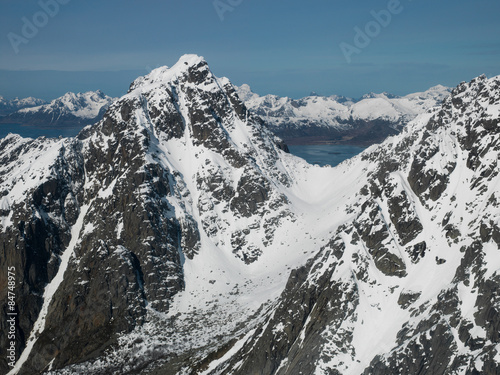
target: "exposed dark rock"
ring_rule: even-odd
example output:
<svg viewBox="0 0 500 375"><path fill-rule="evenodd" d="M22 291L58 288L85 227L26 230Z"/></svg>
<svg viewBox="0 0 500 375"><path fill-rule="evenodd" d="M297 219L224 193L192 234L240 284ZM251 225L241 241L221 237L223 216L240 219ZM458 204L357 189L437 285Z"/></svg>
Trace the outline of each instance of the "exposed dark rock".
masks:
<svg viewBox="0 0 500 375"><path fill-rule="evenodd" d="M390 239L390 233L383 220L379 215L379 212L377 207L367 202L365 210L369 210L369 219L358 222L354 222L354 226L361 239L363 240L378 269L385 274L389 276L393 276L402 277L406 275L406 267L403 260L389 251L385 245Z"/></svg>
<svg viewBox="0 0 500 375"><path fill-rule="evenodd" d="M401 195L390 198L388 203L391 221L394 225L401 240L401 244L405 245L415 239L420 234L423 229L423 227L410 204L406 194L402 193Z"/></svg>
<svg viewBox="0 0 500 375"><path fill-rule="evenodd" d="M425 256L425 252L427 248L427 245L425 241L423 241L413 246L413 249L411 253L413 263L414 262L418 262L419 259L424 257Z"/></svg>
<svg viewBox="0 0 500 375"><path fill-rule="evenodd" d="M417 301L421 294L420 292L414 292L408 291L406 292L402 292L398 300L398 304L404 309L406 309L415 302Z"/></svg>
<svg viewBox="0 0 500 375"><path fill-rule="evenodd" d="M266 202L269 198L269 182L265 179L259 176L254 176L248 172L248 174L244 173L240 180L239 180L235 196L231 200L230 205L231 209L236 215L240 215L244 217L249 217L257 212L264 202Z"/></svg>

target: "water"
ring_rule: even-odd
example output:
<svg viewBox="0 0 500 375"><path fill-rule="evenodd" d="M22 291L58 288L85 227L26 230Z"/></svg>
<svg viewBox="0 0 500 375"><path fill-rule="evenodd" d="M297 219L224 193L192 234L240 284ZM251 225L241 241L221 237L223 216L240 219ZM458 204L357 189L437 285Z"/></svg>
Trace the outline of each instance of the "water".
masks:
<svg viewBox="0 0 500 375"><path fill-rule="evenodd" d="M292 146L288 146L291 153L304 159L311 164L317 164L321 166L329 165L331 166L335 166L348 159L362 152L365 148L356 146L344 145L294 145Z"/></svg>
<svg viewBox="0 0 500 375"><path fill-rule="evenodd" d="M18 124L0 124L0 138L4 138L6 136L10 133L20 134L22 137L35 138L42 136L56 138L60 136L65 137L74 137L80 132L81 128L67 128L57 129L47 128L43 128L32 126L22 126Z"/></svg>

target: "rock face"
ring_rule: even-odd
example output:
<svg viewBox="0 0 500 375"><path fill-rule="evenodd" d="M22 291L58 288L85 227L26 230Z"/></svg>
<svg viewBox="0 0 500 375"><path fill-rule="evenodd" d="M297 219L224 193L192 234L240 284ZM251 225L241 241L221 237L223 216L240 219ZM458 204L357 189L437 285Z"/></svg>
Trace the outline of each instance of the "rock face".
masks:
<svg viewBox="0 0 500 375"><path fill-rule="evenodd" d="M16 111L8 114L4 117L0 118L0 123L10 123L47 128L81 128L86 125L93 124L102 119L104 113L110 105L115 99L105 95L102 91L94 91L96 92L77 93L69 93L46 104L44 102L29 106L21 107Z"/></svg>
<svg viewBox="0 0 500 375"><path fill-rule="evenodd" d="M440 108L411 122L401 134L333 169L311 166L285 152L286 147L257 116L251 115L228 80L214 77L203 58L186 54L171 68L162 67L133 82L127 95L112 103L101 121L84 129L76 139L25 139L11 135L0 141L0 235L3 246L0 259L0 302L7 307L8 266L16 270L16 366L13 370L4 358L0 358L1 373L100 374L401 374L498 373L500 358L500 304L499 157L500 78L482 78L460 85ZM0 347L8 346L6 309L0 318Z"/></svg>
<svg viewBox="0 0 500 375"><path fill-rule="evenodd" d="M386 93L378 94L368 94L357 100L340 96L332 96L326 97L313 94L307 97L296 100L287 97L283 98L273 95L260 96L252 92L248 85L243 85L237 88L238 93L249 109L261 117L267 122L274 133L290 144L307 144L324 143L361 145L365 146L381 142L388 136L397 134L407 123L418 115L436 107L448 96L451 90L443 86L436 86L424 92L411 94L401 97Z"/></svg>

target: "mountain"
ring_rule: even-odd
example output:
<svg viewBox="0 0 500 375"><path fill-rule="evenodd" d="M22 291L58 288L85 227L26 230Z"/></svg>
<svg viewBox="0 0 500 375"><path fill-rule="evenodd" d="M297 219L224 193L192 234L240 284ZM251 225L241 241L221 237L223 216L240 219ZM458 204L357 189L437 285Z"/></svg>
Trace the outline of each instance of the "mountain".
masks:
<svg viewBox="0 0 500 375"><path fill-rule="evenodd" d="M281 155L286 147L255 117L247 113L228 80L214 78L203 58L187 55L171 68L160 68L134 82L128 94L112 104L100 122L83 130L76 139L25 139L11 134L0 141L1 240L3 247L2 265L14 268L19 287L16 291L16 304L20 317L17 326L16 357L22 373L37 373L43 369L58 368L104 355L111 344L119 345L122 334L146 327L151 319L164 319L173 308L173 297L180 292L197 286L196 277L204 278L199 287L212 287L220 268L227 270L227 281L218 280L220 287L237 298L235 280L248 280L248 285L241 285L242 290L255 289L259 280L251 266L267 250L272 257L274 240L280 223L295 220L281 188L292 184L281 162ZM0 336L0 345L7 345L7 329ZM1 270L0 285L7 282L7 274ZM3 371L9 368L2 357L0 364ZM0 299L6 302L7 295L4 287ZM3 328L8 324L4 314L0 323ZM212 302L210 295L195 298ZM192 266L197 276L184 271ZM232 322L226 328L234 329Z"/></svg>
<svg viewBox="0 0 500 375"><path fill-rule="evenodd" d="M217 374L314 374L498 374L500 370L500 252L500 179L498 165L500 150L500 76L489 80L483 76L457 87L439 109L419 117L405 128L401 135L389 139L378 147L372 147L361 155L335 169L337 179L323 180L332 191L343 185L351 188L340 190L325 209L324 221L340 220L340 225L332 225L331 240L306 264L292 272L287 285L272 311L257 329L235 345L240 349L217 364Z"/></svg>
<svg viewBox="0 0 500 375"><path fill-rule="evenodd" d="M399 97L388 93L378 94L371 93L363 96L360 100L339 96L331 96L327 97L315 95L296 100L271 95L261 96L252 92L248 85L242 85L236 89L239 95L249 109L264 119L270 126L273 132L290 144L311 143L341 143L367 145L380 142L389 135L397 134L403 126L418 115L438 106L449 94L452 89L439 85L424 92L411 94L403 97Z"/></svg>
<svg viewBox="0 0 500 375"><path fill-rule="evenodd" d="M266 126L260 118L248 111L227 79L214 77L203 57L185 55L172 68L162 67L133 82L127 95L112 103L101 121L84 129L75 139L25 139L11 134L0 141L0 235L4 250L0 262L0 302L9 308L8 277L17 281L15 291L15 367L9 374L340 374L400 374L499 373L500 351L500 256L500 213L498 156L500 152L500 78L480 77L455 89L441 107L416 118L398 135L335 168L312 166L286 152L286 146ZM8 309L0 318L0 346L8 348L10 327ZM10 370L7 357L0 357L2 372Z"/></svg>
<svg viewBox="0 0 500 375"><path fill-rule="evenodd" d="M17 111L21 109L26 108L38 106L42 105L46 103L44 100L31 97L24 98L22 99L16 98L12 100L8 100L1 96L0 97L0 116L8 115Z"/></svg>
<svg viewBox="0 0 500 375"><path fill-rule="evenodd" d="M0 123L12 123L49 128L68 127L82 127L99 121L108 107L115 99L105 95L101 90L82 93L67 93L61 97L51 101L50 103L27 108L23 108L0 119Z"/></svg>

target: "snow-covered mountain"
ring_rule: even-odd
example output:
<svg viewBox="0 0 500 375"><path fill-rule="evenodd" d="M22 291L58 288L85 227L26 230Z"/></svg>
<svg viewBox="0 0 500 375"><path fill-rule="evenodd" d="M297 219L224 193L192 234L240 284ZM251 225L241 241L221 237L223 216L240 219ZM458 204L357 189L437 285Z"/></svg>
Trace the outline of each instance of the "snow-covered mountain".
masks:
<svg viewBox="0 0 500 375"><path fill-rule="evenodd" d="M76 139L26 139L12 135L0 141L0 233L4 255L0 259L0 285L7 285L7 269L12 266L19 285L16 291L16 368L10 369L5 357L0 357L0 369L11 374L49 373L54 374L404 374L498 373L500 369L500 196L499 156L500 152L500 78L481 77L457 87L440 108L416 118L398 135L335 168L312 166L286 152L286 146L270 132L261 119L248 111L227 79L214 77L203 58L186 54L171 68L159 68L132 83L128 94L112 104L100 122L84 129ZM0 316L0 346L7 346L8 316ZM0 301L8 307L7 288L0 288Z"/></svg>
<svg viewBox="0 0 500 375"><path fill-rule="evenodd" d="M346 143L369 144L379 142L389 135L396 134L407 123L418 115L436 107L450 94L451 89L440 85L434 87L424 92L416 93L401 97L385 93L379 94L370 93L357 100L350 98L338 96L331 96L327 97L314 95L296 100L286 97L281 97L273 95L260 96L252 92L247 84L237 87L237 92L248 108L261 117L269 124L274 133L291 143L301 143L305 142L318 143L330 142L335 143Z"/></svg>
<svg viewBox="0 0 500 375"><path fill-rule="evenodd" d="M0 116L4 116L15 112L21 109L25 108L38 106L42 105L46 103L44 100L35 98L33 97L29 97L21 99L17 98L10 100L5 99L4 97L0 96Z"/></svg>
<svg viewBox="0 0 500 375"><path fill-rule="evenodd" d="M35 125L41 127L53 128L62 127L81 127L99 121L108 107L116 99L105 95L101 90L82 93L67 93L61 97L53 100L50 103L21 109L2 118L0 122L9 123L18 123L24 125Z"/></svg>

